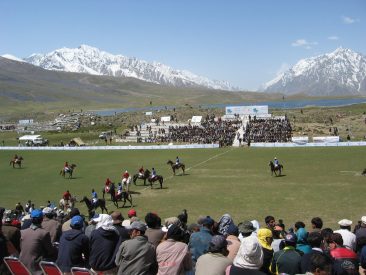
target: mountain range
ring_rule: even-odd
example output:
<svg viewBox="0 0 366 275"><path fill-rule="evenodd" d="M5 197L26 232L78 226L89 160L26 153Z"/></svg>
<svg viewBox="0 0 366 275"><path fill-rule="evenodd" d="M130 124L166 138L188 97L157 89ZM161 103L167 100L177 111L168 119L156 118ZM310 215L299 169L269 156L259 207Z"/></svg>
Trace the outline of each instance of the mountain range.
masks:
<svg viewBox="0 0 366 275"><path fill-rule="evenodd" d="M186 70L177 70L163 64L156 62L149 63L149 62L132 57L126 57L122 55L115 55L102 51L97 48L86 45L81 45L80 47L72 49L68 48L61 48L46 54L35 54L23 59L24 61L48 70L62 71L80 73L85 73L95 75L102 75L118 77L130 77L140 79L148 82L176 87L204 87L209 89L232 90L239 90L225 81L211 80L206 77L196 75Z"/></svg>
<svg viewBox="0 0 366 275"><path fill-rule="evenodd" d="M114 55L86 45L82 45L75 49L61 48L46 54L35 54L23 59L10 55L3 55L5 58L31 64L47 70L124 78L132 78L155 84L176 88L203 89L233 91L241 90L227 82L208 79L185 70L178 70L157 62L150 63L133 57L126 57L122 55ZM362 54L354 52L350 49L338 48L333 52L318 56L300 60L294 66L263 85L259 91L267 93L279 93L287 95L301 94L309 96L349 96L366 95L366 57Z"/></svg>
<svg viewBox="0 0 366 275"><path fill-rule="evenodd" d="M334 52L305 59L300 60L292 67L272 80L266 83L263 87L263 92L278 92L289 95L300 93L312 96L328 96L351 95L366 95L366 57L349 49L341 48L337 48Z"/></svg>

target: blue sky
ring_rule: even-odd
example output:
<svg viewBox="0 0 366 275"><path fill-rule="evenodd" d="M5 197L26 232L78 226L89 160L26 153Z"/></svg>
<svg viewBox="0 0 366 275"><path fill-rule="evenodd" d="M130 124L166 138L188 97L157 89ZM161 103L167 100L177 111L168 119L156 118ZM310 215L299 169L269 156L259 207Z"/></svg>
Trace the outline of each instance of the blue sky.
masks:
<svg viewBox="0 0 366 275"><path fill-rule="evenodd" d="M135 0L125 1L69 0L57 1L41 0L35 1L3 0L0 3L0 55L12 54L18 57L26 57L33 53L46 53L62 47L74 48L86 44L114 54L120 54L150 61L158 61L177 69L186 69L196 74L206 76L212 79L225 80L244 89L255 90L262 84L274 78L278 73L291 66L301 59L333 51L340 46L366 54L366 0L288 0L284 1L256 0L247 1L243 0Z"/></svg>

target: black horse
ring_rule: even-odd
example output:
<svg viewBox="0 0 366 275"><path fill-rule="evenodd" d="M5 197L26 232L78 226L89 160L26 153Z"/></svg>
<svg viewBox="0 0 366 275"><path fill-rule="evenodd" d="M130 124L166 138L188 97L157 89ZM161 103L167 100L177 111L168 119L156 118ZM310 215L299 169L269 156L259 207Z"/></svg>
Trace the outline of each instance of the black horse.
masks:
<svg viewBox="0 0 366 275"><path fill-rule="evenodd" d="M185 170L185 165L184 163L180 163L176 164L174 163L170 160L168 160L167 164L171 165L171 167L175 176L176 173L174 172L179 169L182 169L183 173L184 176Z"/></svg>
<svg viewBox="0 0 366 275"><path fill-rule="evenodd" d="M149 177L148 180L150 184L152 190L153 186L153 184L155 181L159 181L161 190L162 188L163 180L163 176L159 175L157 175L153 178Z"/></svg>
<svg viewBox="0 0 366 275"><path fill-rule="evenodd" d="M125 207L126 202L129 201L130 203L130 207L133 207L132 198L131 193L126 191L122 191L120 194L116 193L113 200L114 205L118 208L119 208L118 202L120 201L124 204L120 207Z"/></svg>
<svg viewBox="0 0 366 275"><path fill-rule="evenodd" d="M362 173L363 176L366 176L366 168L365 168Z"/></svg>
<svg viewBox="0 0 366 275"><path fill-rule="evenodd" d="M66 177L66 173L70 174L69 175L68 179L71 179L73 174L74 169L78 166L76 164L72 164L68 167L70 168L65 172L65 171L64 167L60 172L59 174L63 176L65 179Z"/></svg>
<svg viewBox="0 0 366 275"><path fill-rule="evenodd" d="M151 173L147 168L142 176L139 173L134 175L133 178L133 182L136 186L136 183L137 179L140 179L144 181L144 185L146 185L146 181L150 176Z"/></svg>
<svg viewBox="0 0 366 275"><path fill-rule="evenodd" d="M18 168L21 168L22 162L22 160L24 160L22 156L19 156L19 157L10 161L9 165L11 165L13 166L14 169L16 164L17 166L18 164Z"/></svg>
<svg viewBox="0 0 366 275"><path fill-rule="evenodd" d="M274 172L276 176L281 176L282 170L284 169L282 164L280 164L277 166L276 167L272 161L270 161L269 164L271 170L271 174L272 176ZM278 174L277 175L277 170L280 173Z"/></svg>
<svg viewBox="0 0 366 275"><path fill-rule="evenodd" d="M79 202L85 202L86 206L87 206L88 210L89 213L99 208L103 211L101 212L104 213L104 209L108 214L108 211L106 207L106 203L105 199L98 199L96 203L94 205L85 195L82 200Z"/></svg>

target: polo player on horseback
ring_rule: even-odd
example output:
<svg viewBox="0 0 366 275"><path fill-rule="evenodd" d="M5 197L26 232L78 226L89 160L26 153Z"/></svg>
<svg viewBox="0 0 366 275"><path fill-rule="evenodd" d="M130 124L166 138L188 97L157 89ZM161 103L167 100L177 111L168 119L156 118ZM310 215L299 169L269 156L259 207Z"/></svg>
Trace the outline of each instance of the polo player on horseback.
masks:
<svg viewBox="0 0 366 275"><path fill-rule="evenodd" d="M126 188L127 193L129 191L130 177L130 176L127 170L126 170L122 177L122 182L121 180L123 187L127 187Z"/></svg>
<svg viewBox="0 0 366 275"><path fill-rule="evenodd" d="M71 194L68 189L63 195L64 203L65 207L67 204L68 206L71 198Z"/></svg>
<svg viewBox="0 0 366 275"><path fill-rule="evenodd" d="M178 156L176 157L176 161L175 165L178 167L180 163L180 160Z"/></svg>
<svg viewBox="0 0 366 275"><path fill-rule="evenodd" d="M274 164L275 168L279 166L279 162L276 156L274 159Z"/></svg>
<svg viewBox="0 0 366 275"><path fill-rule="evenodd" d="M92 197L91 202L94 207L96 207L97 202L98 200L98 196L94 189L92 189Z"/></svg>
<svg viewBox="0 0 366 275"><path fill-rule="evenodd" d="M70 169L68 162L66 161L64 165L64 172L67 173Z"/></svg>
<svg viewBox="0 0 366 275"><path fill-rule="evenodd" d="M143 166L141 166L141 168L139 170L139 176L141 179L144 175L144 171L145 173Z"/></svg>

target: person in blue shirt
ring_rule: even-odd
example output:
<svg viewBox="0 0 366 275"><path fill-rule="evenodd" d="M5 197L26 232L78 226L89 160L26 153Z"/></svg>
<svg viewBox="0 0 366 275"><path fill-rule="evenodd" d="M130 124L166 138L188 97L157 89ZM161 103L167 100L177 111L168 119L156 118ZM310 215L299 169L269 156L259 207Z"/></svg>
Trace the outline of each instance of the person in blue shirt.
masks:
<svg viewBox="0 0 366 275"><path fill-rule="evenodd" d="M152 178L153 180L156 176L157 175L156 172L155 168L152 168L151 180Z"/></svg>
<svg viewBox="0 0 366 275"><path fill-rule="evenodd" d="M98 196L94 189L92 189L92 204L94 204L95 205L98 200Z"/></svg>
<svg viewBox="0 0 366 275"><path fill-rule="evenodd" d="M180 160L178 156L176 158L176 163L174 164L179 165L180 164Z"/></svg>
<svg viewBox="0 0 366 275"><path fill-rule="evenodd" d="M274 163L275 167L278 167L279 163L278 159L275 157L274 159Z"/></svg>

